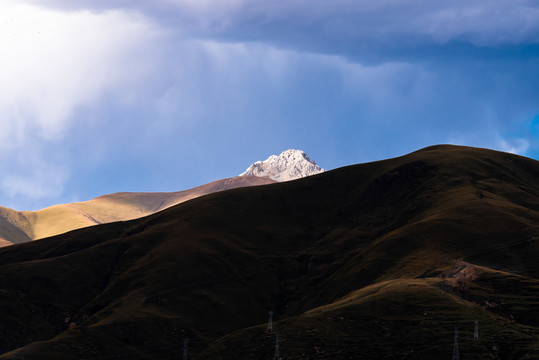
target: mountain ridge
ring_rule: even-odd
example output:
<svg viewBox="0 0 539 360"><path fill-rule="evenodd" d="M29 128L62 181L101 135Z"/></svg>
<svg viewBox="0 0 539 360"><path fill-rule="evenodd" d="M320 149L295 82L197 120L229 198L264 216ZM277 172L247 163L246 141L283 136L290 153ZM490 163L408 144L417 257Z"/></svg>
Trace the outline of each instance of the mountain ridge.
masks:
<svg viewBox="0 0 539 360"><path fill-rule="evenodd" d="M276 334L267 334L268 311L274 311L274 329L280 331L282 356L291 359L405 358L426 359L448 356L453 350L454 328L459 326L461 358L533 359L539 357L539 309L539 267L536 260L539 255L539 162L515 155L468 147L439 146L387 160L335 169L316 176L259 187L238 188L194 199L143 218L87 228L35 242L0 249L0 305L5 310L0 316L3 326L0 341L1 359L30 358L53 359L93 359L111 357L142 359L176 358L181 356L183 339L189 338L190 359L247 359L272 357ZM473 323L479 319L481 340L473 340Z"/></svg>
<svg viewBox="0 0 539 360"><path fill-rule="evenodd" d="M190 189L174 192L123 192L103 195L87 201L75 203L61 204L34 211L18 211L0 206L0 246L4 246L36 240L81 228L116 221L124 221L148 215L185 201L217 191L222 191L238 187L263 185L273 183L272 179L251 176L247 177L236 177L219 180Z"/></svg>
<svg viewBox="0 0 539 360"><path fill-rule="evenodd" d="M222 191L238 187L263 185L272 183L276 181L291 180L324 171L301 150L288 150L282 152L280 156L271 155L267 161L272 160L271 167L262 169L265 162L257 162L239 176L219 180L185 190L174 192L124 192L102 195L87 201L55 205L35 211L18 211L0 206L0 247L36 240L81 228L116 221L123 221L146 216L182 202L218 191ZM252 168L256 170L249 171Z"/></svg>

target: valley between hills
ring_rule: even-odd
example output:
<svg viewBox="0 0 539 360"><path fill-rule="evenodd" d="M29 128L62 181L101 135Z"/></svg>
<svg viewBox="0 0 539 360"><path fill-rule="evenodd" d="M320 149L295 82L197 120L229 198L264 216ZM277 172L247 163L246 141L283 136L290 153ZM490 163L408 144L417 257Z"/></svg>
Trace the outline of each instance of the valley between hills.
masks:
<svg viewBox="0 0 539 360"><path fill-rule="evenodd" d="M190 359L275 359L277 350L280 359L450 359L457 343L459 359L539 359L539 162L520 156L478 148L438 145L397 158L340 168L289 182L261 184L215 192L161 207L152 202L145 217L96 225L0 249L0 359L178 359L186 356ZM14 220L1 225L4 232L26 229ZM63 215L46 219L48 229L59 227ZM268 332L268 312L273 311L273 321ZM109 216L116 216L116 208L111 207Z"/></svg>

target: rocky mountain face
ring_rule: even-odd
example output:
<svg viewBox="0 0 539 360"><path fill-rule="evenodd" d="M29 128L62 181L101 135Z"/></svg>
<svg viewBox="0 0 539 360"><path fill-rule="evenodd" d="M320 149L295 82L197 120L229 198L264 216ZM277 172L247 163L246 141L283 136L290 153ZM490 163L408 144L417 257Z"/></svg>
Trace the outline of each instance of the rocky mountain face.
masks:
<svg viewBox="0 0 539 360"><path fill-rule="evenodd" d="M320 173L326 171L317 165L315 161L312 161L306 153L300 150L288 149L290 150L283 151L279 156L273 155L264 161L258 161L253 164L244 172L239 176L252 176L267 177L278 182L293 180Z"/></svg>

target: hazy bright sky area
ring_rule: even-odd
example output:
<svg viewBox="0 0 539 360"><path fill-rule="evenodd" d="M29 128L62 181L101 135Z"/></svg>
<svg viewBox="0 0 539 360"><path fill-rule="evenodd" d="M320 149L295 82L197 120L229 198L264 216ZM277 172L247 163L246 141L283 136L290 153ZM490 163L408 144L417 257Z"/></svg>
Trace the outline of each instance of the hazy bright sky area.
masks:
<svg viewBox="0 0 539 360"><path fill-rule="evenodd" d="M103 194L122 191L178 191L241 173L252 163L290 148L302 149L326 169L398 156L432 144L447 143L484 147L539 158L539 2L533 0L92 0L0 0L0 205L21 210L34 210L54 204L87 200Z"/></svg>

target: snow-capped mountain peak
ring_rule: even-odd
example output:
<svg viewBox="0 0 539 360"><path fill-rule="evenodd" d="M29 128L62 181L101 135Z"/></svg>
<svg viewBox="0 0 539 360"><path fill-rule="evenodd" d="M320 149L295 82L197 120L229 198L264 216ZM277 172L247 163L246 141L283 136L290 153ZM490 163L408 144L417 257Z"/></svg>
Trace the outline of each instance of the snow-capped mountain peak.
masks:
<svg viewBox="0 0 539 360"><path fill-rule="evenodd" d="M325 171L317 165L315 161L312 161L306 153L300 150L291 149L282 152L279 156L273 155L264 161L258 161L253 164L244 172L239 176L245 176L252 175L262 177L268 177L276 181L285 181L292 180L316 174Z"/></svg>

